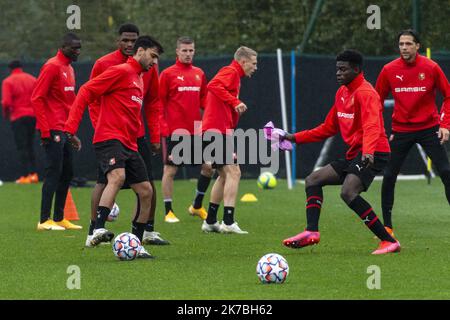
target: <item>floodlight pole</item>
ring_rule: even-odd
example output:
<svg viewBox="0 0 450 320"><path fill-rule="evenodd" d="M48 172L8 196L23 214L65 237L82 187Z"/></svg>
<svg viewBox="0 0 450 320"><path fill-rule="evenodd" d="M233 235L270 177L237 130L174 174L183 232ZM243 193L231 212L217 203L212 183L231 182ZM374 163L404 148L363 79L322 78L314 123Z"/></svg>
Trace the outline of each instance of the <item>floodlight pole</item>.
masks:
<svg viewBox="0 0 450 320"><path fill-rule="evenodd" d="M295 51L292 50L291 53L291 132L293 135L296 131L296 60ZM296 174L297 170L296 161L296 145L294 144L292 152L292 182L294 186L296 183Z"/></svg>
<svg viewBox="0 0 450 320"><path fill-rule="evenodd" d="M278 74L279 74L280 97L281 103L282 120L283 130L288 132L287 116L286 111L286 101L285 96L284 79L283 68L282 57L282 53L281 49L277 49ZM291 175L290 156L289 151L285 151L286 173L287 181L288 185L288 189L291 190L293 186L292 185Z"/></svg>
<svg viewBox="0 0 450 320"><path fill-rule="evenodd" d="M300 54L303 53L307 43L315 27L316 22L318 18L323 5L325 0L317 0L313 9L313 12L308 22L308 24L305 31L303 35L302 41L298 48L298 51Z"/></svg>

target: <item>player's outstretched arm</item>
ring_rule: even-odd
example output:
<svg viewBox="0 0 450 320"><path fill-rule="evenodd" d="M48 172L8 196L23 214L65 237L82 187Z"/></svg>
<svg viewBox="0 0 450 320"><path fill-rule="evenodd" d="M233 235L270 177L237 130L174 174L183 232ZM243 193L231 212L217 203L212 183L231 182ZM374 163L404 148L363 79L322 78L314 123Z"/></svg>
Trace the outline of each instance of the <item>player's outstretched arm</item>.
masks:
<svg viewBox="0 0 450 320"><path fill-rule="evenodd" d="M57 75L59 71L54 65L50 64L45 64L42 68L37 80L36 84L31 97L31 102L35 111L36 117L36 127L40 130L41 134L42 143L45 144L45 139L50 139L50 131L49 126L46 115L47 95L53 81L53 80Z"/></svg>
<svg viewBox="0 0 450 320"><path fill-rule="evenodd" d="M441 144L448 140L448 129L450 129L450 84L441 68L436 64L435 70L436 86L442 94L443 98L443 101L441 109L440 120L440 125L439 136L441 139Z"/></svg>
<svg viewBox="0 0 450 320"><path fill-rule="evenodd" d="M337 134L339 131L339 127L338 123L336 107L333 105L326 118L324 122L318 126L312 129L308 130L301 131L294 134L292 134L294 140L289 140L297 143L295 144L300 144L316 142L322 141ZM292 139L292 137L289 138Z"/></svg>
<svg viewBox="0 0 450 320"><path fill-rule="evenodd" d="M115 88L120 81L117 80L124 74L112 66L111 68L94 78L85 83L80 89L71 107L68 119L65 124L64 131L74 135L77 131L83 115L84 111L88 105L97 100L106 93Z"/></svg>

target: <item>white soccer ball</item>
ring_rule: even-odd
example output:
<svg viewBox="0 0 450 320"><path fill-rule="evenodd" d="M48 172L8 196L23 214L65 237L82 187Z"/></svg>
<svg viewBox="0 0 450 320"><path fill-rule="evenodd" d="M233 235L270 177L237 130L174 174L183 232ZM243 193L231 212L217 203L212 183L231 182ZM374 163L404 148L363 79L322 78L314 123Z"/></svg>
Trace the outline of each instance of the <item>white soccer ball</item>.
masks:
<svg viewBox="0 0 450 320"><path fill-rule="evenodd" d="M139 239L132 233L125 232L118 235L114 240L112 247L114 255L121 260L132 260L136 258L138 254L141 244Z"/></svg>
<svg viewBox="0 0 450 320"><path fill-rule="evenodd" d="M259 260L257 264L256 271L258 277L261 282L265 284L276 283L283 283L286 279L289 273L289 267L287 262L285 258L278 254L274 253L270 253L265 255Z"/></svg>
<svg viewBox="0 0 450 320"><path fill-rule="evenodd" d="M116 221L119 215L120 211L120 209L116 202L114 204L107 218L107 221L112 222Z"/></svg>

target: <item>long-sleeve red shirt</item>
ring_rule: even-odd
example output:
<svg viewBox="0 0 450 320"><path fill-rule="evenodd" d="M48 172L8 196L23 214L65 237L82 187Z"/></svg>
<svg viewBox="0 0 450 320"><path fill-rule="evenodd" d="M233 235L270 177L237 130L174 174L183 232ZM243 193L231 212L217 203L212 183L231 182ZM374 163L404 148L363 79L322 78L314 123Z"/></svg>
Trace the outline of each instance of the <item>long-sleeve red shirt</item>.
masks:
<svg viewBox="0 0 450 320"><path fill-rule="evenodd" d="M96 60L91 71L90 80L96 77L102 73L110 67L121 64L126 63L128 57L122 54L120 50L116 50L103 56ZM100 110L100 103L101 99L95 101L90 104L88 109L92 125L95 129L97 122Z"/></svg>
<svg viewBox="0 0 450 320"><path fill-rule="evenodd" d="M56 56L48 60L41 69L31 99L36 115L37 127L41 132L41 138L46 138L50 137L50 130L63 130L66 121L69 113L70 108L75 98L75 76L74 71L71 65L71 60L58 50Z"/></svg>
<svg viewBox="0 0 450 320"><path fill-rule="evenodd" d="M370 83L365 80L362 73L346 86L341 86L336 93L334 104L323 123L315 128L310 130L305 130L295 134L296 143L307 143L321 141L340 132L344 141L349 147L345 157L352 160L360 152L373 155L376 152L391 152L384 127L384 123L382 115L382 107L379 96Z"/></svg>
<svg viewBox="0 0 450 320"><path fill-rule="evenodd" d="M227 129L235 129L239 119L239 114L234 108L242 102L239 99L240 83L240 79L245 75L244 71L237 61L233 60L231 64L222 68L209 83L207 87L208 90L205 102L205 108L202 125L202 131L210 130L220 132L224 134L226 133Z"/></svg>
<svg viewBox="0 0 450 320"><path fill-rule="evenodd" d="M433 127L440 124L441 127L450 129L450 85L439 65L424 56L417 54L415 61L411 64L406 63L401 57L385 65L382 70L376 82L376 89L380 96L382 103L391 91L394 99L394 109L392 117L392 130L399 132L413 132ZM439 89L444 98L441 110L440 118L436 104L436 89Z"/></svg>
<svg viewBox="0 0 450 320"><path fill-rule="evenodd" d="M160 136L159 116L161 107L159 100L159 83L158 78L157 65L154 65L149 71L145 73L143 77L144 85L144 112L149 130L151 142L155 143L159 142ZM118 49L97 59L91 71L90 79L94 78L102 73L110 67L121 64L126 63L128 57L126 56ZM95 129L100 109L100 100L92 102L89 106L89 113L92 124ZM138 138L145 135L145 126L142 118L142 124L139 130Z"/></svg>
<svg viewBox="0 0 450 320"><path fill-rule="evenodd" d="M159 81L158 66L156 63L148 72L144 73L143 77L144 89L144 97L143 101L144 105L144 115L147 122L147 126L149 130L150 140L151 143L160 143L161 132L160 125L160 115L162 112L162 106L161 102L159 98ZM142 120L142 126L140 127L138 137L143 137L145 134L145 128L143 118Z"/></svg>
<svg viewBox="0 0 450 320"><path fill-rule="evenodd" d="M137 141L139 129L141 122L141 109L143 101L143 87L142 74L143 70L140 64L134 58L130 57L126 63L111 67L96 77L90 80L81 87L77 96L72 106L69 117L64 127L64 131L74 134L77 130L86 106L98 99L102 97L100 101L101 105L93 140L94 144L99 142L116 139L131 150L137 151Z"/></svg>
<svg viewBox="0 0 450 320"><path fill-rule="evenodd" d="M35 117L34 109L31 103L31 96L36 83L36 78L33 76L25 72L20 68L11 69L11 74L2 81L2 103L4 115L8 113L11 122L23 117Z"/></svg>
<svg viewBox="0 0 450 320"><path fill-rule="evenodd" d="M163 133L164 137L170 135L177 129L186 129L190 134L194 134L194 121L201 121L201 117L200 108L203 108L207 90L207 82L205 74L201 69L190 64L186 64L182 63L177 59L176 63L163 71L160 76L160 100L163 106L162 119L163 125L166 129Z"/></svg>

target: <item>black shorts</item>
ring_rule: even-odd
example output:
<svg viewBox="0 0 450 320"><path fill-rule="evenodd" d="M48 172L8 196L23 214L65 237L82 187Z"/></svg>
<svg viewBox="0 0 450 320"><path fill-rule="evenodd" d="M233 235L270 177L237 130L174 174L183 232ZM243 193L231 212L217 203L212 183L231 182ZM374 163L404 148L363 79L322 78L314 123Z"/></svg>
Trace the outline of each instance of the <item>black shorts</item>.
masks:
<svg viewBox="0 0 450 320"><path fill-rule="evenodd" d="M139 154L140 154L145 164L148 176L149 181L153 181L152 169L152 165L151 161L152 153L147 141L146 137L142 137L137 140ZM97 171L97 184L107 184L107 180L106 176L103 172L99 164ZM127 177L121 189L130 189L130 184L128 181Z"/></svg>
<svg viewBox="0 0 450 320"><path fill-rule="evenodd" d="M202 151L202 145L201 136L195 135L190 136L179 136L163 137L161 143L162 146L163 162L166 165L179 166L188 165L192 165L194 166L203 164Z"/></svg>
<svg viewBox="0 0 450 320"><path fill-rule="evenodd" d="M390 176L397 176L398 175L405 160L410 150L414 147L416 143L421 146L426 154L432 161L438 172L446 172L450 170L449 162L445 146L441 144L437 134L439 130L439 126L435 126L430 128L413 132L396 132L392 131L392 138L390 142L391 152L391 159L386 170L386 174Z"/></svg>
<svg viewBox="0 0 450 320"><path fill-rule="evenodd" d="M212 165L212 168L216 169L221 167L227 165L237 164L236 144L233 136L228 136L223 134L221 135L214 135L210 142L206 140L211 138L203 136L203 152L204 162ZM218 138L222 141L217 141Z"/></svg>
<svg viewBox="0 0 450 320"><path fill-rule="evenodd" d="M138 151L142 158L145 164L148 176L149 181L153 181L154 179L152 173L152 164L151 160L152 156L152 152L148 141L146 137L145 136L137 139L138 149Z"/></svg>
<svg viewBox="0 0 450 320"><path fill-rule="evenodd" d="M127 184L131 185L137 183L148 181L148 176L144 161L138 152L131 150L126 147L118 140L109 140L93 144L96 155L99 169L99 181L101 176L106 177L107 173L114 169L121 168L125 169L126 180ZM107 182L106 178L103 182Z"/></svg>
<svg viewBox="0 0 450 320"><path fill-rule="evenodd" d="M367 191L374 179L376 175L381 174L384 169L387 165L389 161L390 157L390 153L379 152L375 152L374 157L374 164L369 167L365 167L361 159L361 154L358 154L358 156L350 160L344 159L339 159L332 162L330 164L333 168L339 175L343 182L347 174L351 173L359 177L364 187L364 191Z"/></svg>

